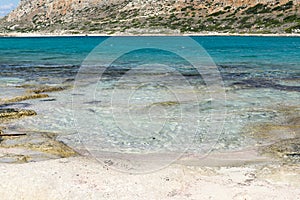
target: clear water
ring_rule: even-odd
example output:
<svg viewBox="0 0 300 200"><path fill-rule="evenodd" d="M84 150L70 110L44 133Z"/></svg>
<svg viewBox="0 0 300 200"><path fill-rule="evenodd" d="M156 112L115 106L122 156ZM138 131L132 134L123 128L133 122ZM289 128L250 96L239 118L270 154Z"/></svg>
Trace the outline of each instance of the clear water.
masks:
<svg viewBox="0 0 300 200"><path fill-rule="evenodd" d="M104 41L108 37L65 37L43 38L0 38L0 86L1 98L15 96L25 91L14 86L25 84L46 84L50 85L75 84L75 89L50 94L50 98L56 101L32 100L8 106L33 109L39 114L35 117L28 117L9 125L16 130L43 130L56 132L60 135L60 139L73 146L80 148L82 144L91 151L138 152L179 152L185 150L192 152L200 152L206 151L212 147L218 151L241 149L252 146L257 143L245 134L245 127L255 124L273 122L280 119L277 109L281 106L299 106L300 92L300 37L223 37L210 36L206 37L191 37L205 49L215 63L222 78L226 95L226 101L213 104L212 96L202 76L185 60L173 53L159 49L145 49L131 52L120 57L109 67L101 64L96 65L104 72L101 80L92 72L79 83L74 81L82 64L92 50ZM161 46L166 48L171 45L166 39L161 37ZM191 57L196 56L196 49L188 49ZM119 49L126 48L127 43L119 44ZM183 42L179 38L178 46L186 47ZM108 52L104 60L116 52ZM212 129L216 125L221 126L220 130ZM156 64L172 67L170 69ZM212 93L223 92L217 90Z"/></svg>

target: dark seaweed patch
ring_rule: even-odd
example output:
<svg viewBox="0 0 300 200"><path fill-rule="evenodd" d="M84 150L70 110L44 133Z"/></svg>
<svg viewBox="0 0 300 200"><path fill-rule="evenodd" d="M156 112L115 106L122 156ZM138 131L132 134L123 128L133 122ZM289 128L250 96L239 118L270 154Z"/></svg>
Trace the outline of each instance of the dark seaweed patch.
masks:
<svg viewBox="0 0 300 200"><path fill-rule="evenodd" d="M103 101L91 101L87 102L84 102L84 104L90 104L91 105L95 104L99 104Z"/></svg>
<svg viewBox="0 0 300 200"><path fill-rule="evenodd" d="M33 104L27 103L9 103L7 104L2 104L0 105L0 109L3 108L8 107L12 107L25 108L30 106Z"/></svg>
<svg viewBox="0 0 300 200"><path fill-rule="evenodd" d="M250 88L269 88L286 91L293 91L300 92L300 86L288 86L279 84L274 82L270 80L266 80L256 79L255 80L251 79L249 80L245 80L238 82L233 83L231 86L240 86L242 89L243 87Z"/></svg>
<svg viewBox="0 0 300 200"><path fill-rule="evenodd" d="M49 102L56 101L56 99L44 99L39 101L45 102Z"/></svg>
<svg viewBox="0 0 300 200"><path fill-rule="evenodd" d="M1 65L0 76L5 77L17 77L30 80L36 79L41 77L56 78L66 78L75 77L78 71L80 66L28 66L17 66L5 65Z"/></svg>

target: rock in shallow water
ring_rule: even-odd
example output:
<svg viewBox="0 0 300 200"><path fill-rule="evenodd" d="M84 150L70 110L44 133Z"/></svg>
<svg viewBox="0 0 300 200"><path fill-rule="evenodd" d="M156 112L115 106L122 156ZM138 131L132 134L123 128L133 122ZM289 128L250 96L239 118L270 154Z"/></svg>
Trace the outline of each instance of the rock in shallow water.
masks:
<svg viewBox="0 0 300 200"><path fill-rule="evenodd" d="M49 95L45 94L24 94L26 95L18 96L8 99L0 99L0 104L5 104L19 102L32 99L45 98L49 97Z"/></svg>
<svg viewBox="0 0 300 200"><path fill-rule="evenodd" d="M2 122L12 119L16 119L26 116L33 116L38 114L35 111L31 110L15 109L11 108L7 108L5 109L0 109L0 122Z"/></svg>
<svg viewBox="0 0 300 200"><path fill-rule="evenodd" d="M0 144L0 148L13 149L24 149L25 151L21 153L23 156L27 156L27 160L33 161L40 160L45 157L52 158L63 158L77 155L77 153L71 148L66 145L62 142L56 140L56 134L50 133L26 133L27 135L26 136L16 137L9 137L3 138L3 139ZM38 157L36 154L34 159L30 157L32 153L32 151L41 153ZM13 156L9 156L12 157L20 156L22 155L15 155ZM26 149L27 150L27 154L26 155ZM1 163L1 158L0 161Z"/></svg>
<svg viewBox="0 0 300 200"><path fill-rule="evenodd" d="M53 92L62 91L68 88L69 87L61 86L44 86L42 87L41 87L33 89L28 90L27 92L32 93L38 94L48 92Z"/></svg>
<svg viewBox="0 0 300 200"><path fill-rule="evenodd" d="M0 163L24 163L28 162L29 158L29 156L21 155L9 154L4 155L0 156Z"/></svg>
<svg viewBox="0 0 300 200"><path fill-rule="evenodd" d="M271 122L260 124L255 124L249 129L248 134L250 137L256 139L258 144L262 145L260 149L261 154L281 159L285 162L300 163L300 124L299 107L288 107L284 106L276 109L276 112L280 115L277 119Z"/></svg>
<svg viewBox="0 0 300 200"><path fill-rule="evenodd" d="M270 88L283 91L289 91L300 92L300 87L296 85L297 86L287 85L282 85L271 80L265 79L247 79L239 82L235 82L231 84L229 88L234 89L241 89L260 88Z"/></svg>
<svg viewBox="0 0 300 200"><path fill-rule="evenodd" d="M56 134L50 133L40 133L32 131L26 131L26 135L18 135L18 137L13 137L12 135L20 134L18 132L8 133L1 136L2 132L2 128L0 126L0 162L11 163L22 163L27 162L44 160L56 158L61 158L73 156L78 154L74 150L66 145L62 142L56 140ZM36 89L32 89L28 91L24 95L11 98L7 99L0 99L0 123L6 123L13 119L18 119L27 116L33 116L38 114L32 110L19 109L6 107L16 102L32 99L43 98L50 97L46 94L40 94L38 93L60 91L67 88L61 87L49 87L47 86ZM1 151L4 152L1 156ZM19 131L22 133L25 131Z"/></svg>
<svg viewBox="0 0 300 200"><path fill-rule="evenodd" d="M282 140L266 147L262 148L262 153L265 154L270 155L290 161L296 162L300 162L300 138L295 138L291 139L288 139Z"/></svg>

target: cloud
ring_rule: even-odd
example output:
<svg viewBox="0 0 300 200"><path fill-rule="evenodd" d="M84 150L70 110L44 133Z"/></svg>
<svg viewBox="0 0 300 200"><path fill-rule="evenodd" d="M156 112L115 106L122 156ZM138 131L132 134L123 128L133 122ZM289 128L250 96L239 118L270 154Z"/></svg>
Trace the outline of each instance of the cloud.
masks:
<svg viewBox="0 0 300 200"><path fill-rule="evenodd" d="M0 16L3 16L7 14L16 7L15 6L13 3L9 3L9 4L0 5Z"/></svg>

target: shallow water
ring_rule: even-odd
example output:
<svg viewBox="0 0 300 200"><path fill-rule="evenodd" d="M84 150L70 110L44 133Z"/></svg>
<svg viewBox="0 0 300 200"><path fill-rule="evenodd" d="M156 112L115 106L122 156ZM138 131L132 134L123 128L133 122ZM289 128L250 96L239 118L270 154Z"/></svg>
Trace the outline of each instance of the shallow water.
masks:
<svg viewBox="0 0 300 200"><path fill-rule="evenodd" d="M124 54L116 59L109 67L104 64L117 52L98 52L94 48L107 37L67 37L65 38L0 38L0 83L1 99L23 94L26 89L17 87L25 84L34 85L74 85L73 89L51 93L49 98L30 100L1 106L31 109L36 111L39 115L10 122L7 126L14 131L30 130L55 132L59 135L59 139L77 149L85 148L92 152L96 151L142 153L164 153L175 152L206 153L211 150L216 151L240 150L262 144L250 135L248 128L261 124L268 123L283 124L288 117L279 110L289 107L299 107L300 91L300 37L192 37L195 41L203 47L211 57L211 64L215 64L222 81L216 85L225 87L213 87L214 84L209 85L208 75L199 73L190 63L173 52L161 50L171 46L164 37L156 39L161 41L161 49L141 49ZM190 58L197 56L197 51L178 39L178 45L189 53ZM82 64L93 64L90 71L80 71ZM96 61L89 53L94 49L94 55L104 54ZM126 49L126 41L118 47ZM227 98L218 98L223 91ZM102 77L97 76L100 70Z"/></svg>

